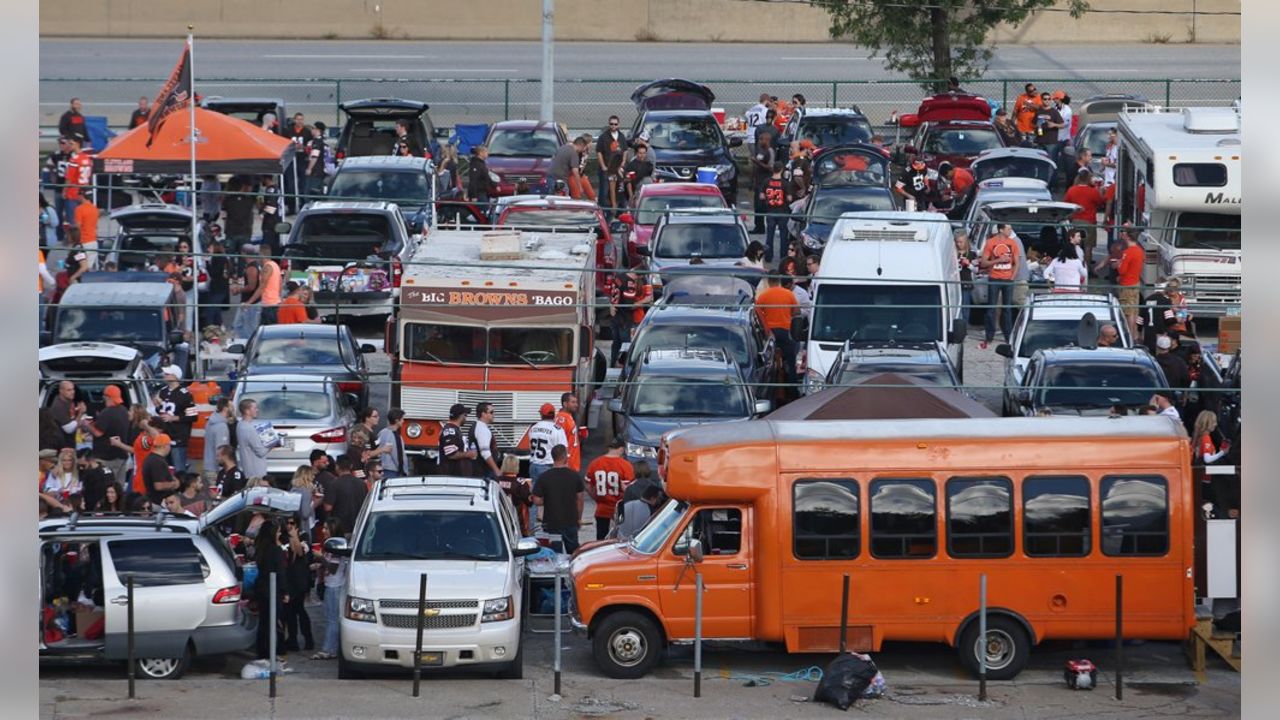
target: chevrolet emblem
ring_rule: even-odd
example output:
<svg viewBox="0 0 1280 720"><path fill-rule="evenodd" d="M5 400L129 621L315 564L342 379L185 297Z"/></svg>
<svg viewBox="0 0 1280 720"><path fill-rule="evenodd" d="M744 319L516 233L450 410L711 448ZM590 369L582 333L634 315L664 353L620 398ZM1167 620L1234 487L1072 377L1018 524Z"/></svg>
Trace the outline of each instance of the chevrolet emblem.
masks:
<svg viewBox="0 0 1280 720"><path fill-rule="evenodd" d="M434 617L440 615L441 611L435 608L426 608L422 610L422 615L425 617Z"/></svg>

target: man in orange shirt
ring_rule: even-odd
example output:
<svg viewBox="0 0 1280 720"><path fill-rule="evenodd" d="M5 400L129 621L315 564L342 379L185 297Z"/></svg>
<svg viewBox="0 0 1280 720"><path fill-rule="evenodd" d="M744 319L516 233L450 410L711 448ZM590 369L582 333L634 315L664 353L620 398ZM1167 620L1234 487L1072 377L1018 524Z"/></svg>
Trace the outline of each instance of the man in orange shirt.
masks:
<svg viewBox="0 0 1280 720"><path fill-rule="evenodd" d="M581 465L581 446L582 442L576 422L576 414L579 410L580 404L578 397L572 392L564 392L561 397L561 410L556 414L555 423L564 433L568 443L568 453L567 466L576 471L580 471Z"/></svg>
<svg viewBox="0 0 1280 720"><path fill-rule="evenodd" d="M782 277L780 283L777 277L766 277L764 281L768 287L756 297L756 309L764 328L774 336L776 346L782 351L786 382L795 384L797 346L791 334L792 320L798 314L800 305L792 289L793 281L791 277Z"/></svg>
<svg viewBox="0 0 1280 720"><path fill-rule="evenodd" d="M986 240L979 264L980 268L987 271L989 282L988 306L985 313L985 339L979 346L985 350L994 338L997 315L999 315L1000 329L1007 343L1012 325L1013 286L1019 265L1022 261L1019 243L1014 239L1011 224L999 223L996 234Z"/></svg>
<svg viewBox="0 0 1280 720"><path fill-rule="evenodd" d="M597 540L603 540L608 533L617 505L625 490L635 479L633 466L623 456L625 444L621 438L615 437L609 444L606 454L589 463L585 476L588 491L596 504L594 515L596 522Z"/></svg>
<svg viewBox="0 0 1280 720"><path fill-rule="evenodd" d="M1081 211L1072 215L1071 219L1084 232L1084 240L1082 246L1086 266L1091 264L1097 237L1097 214L1105 203L1099 182L1094 183L1094 177L1088 168L1081 168L1077 173L1073 184L1064 194L1064 201L1081 206Z"/></svg>
<svg viewBox="0 0 1280 720"><path fill-rule="evenodd" d="M1034 122L1037 111L1042 107L1042 99L1033 83L1027 83L1024 88L1025 92L1016 99L1014 110L1015 120L1017 129L1025 136L1029 136L1034 130Z"/></svg>
<svg viewBox="0 0 1280 720"><path fill-rule="evenodd" d="M310 295L310 288L304 285L299 285L280 303L277 314L277 324L295 324L313 322L309 319L306 306Z"/></svg>
<svg viewBox="0 0 1280 720"><path fill-rule="evenodd" d="M72 229L73 234L77 234L81 248L87 254L90 269L96 270L98 266L98 239L97 232L100 213L94 202L93 194L88 192L74 210L75 225Z"/></svg>
<svg viewBox="0 0 1280 720"><path fill-rule="evenodd" d="M1142 270L1145 262L1145 251L1139 243L1137 235L1131 224L1126 222L1120 231L1121 237L1125 244L1121 257L1117 264L1117 283L1119 287L1118 295L1120 304L1128 322L1131 337L1137 337L1137 320L1139 308L1139 295Z"/></svg>

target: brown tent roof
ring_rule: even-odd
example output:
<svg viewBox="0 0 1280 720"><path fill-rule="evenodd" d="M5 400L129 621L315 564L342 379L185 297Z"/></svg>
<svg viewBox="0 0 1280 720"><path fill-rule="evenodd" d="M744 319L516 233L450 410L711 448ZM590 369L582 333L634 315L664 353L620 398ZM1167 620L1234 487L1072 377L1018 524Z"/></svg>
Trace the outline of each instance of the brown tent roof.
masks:
<svg viewBox="0 0 1280 720"><path fill-rule="evenodd" d="M823 420L993 418L998 416L978 402L953 389L933 384L915 377L884 373L867 378L851 386L828 388L791 403L766 416L770 420Z"/></svg>
<svg viewBox="0 0 1280 720"><path fill-rule="evenodd" d="M246 121L217 112L197 107L194 112L197 131L197 173L204 174L242 173L247 174L278 174L294 157L293 145L290 140ZM167 117L148 148L149 133L147 125L143 124L116 137L94 159L96 173L110 173L185 174L190 172L190 111L184 107Z"/></svg>

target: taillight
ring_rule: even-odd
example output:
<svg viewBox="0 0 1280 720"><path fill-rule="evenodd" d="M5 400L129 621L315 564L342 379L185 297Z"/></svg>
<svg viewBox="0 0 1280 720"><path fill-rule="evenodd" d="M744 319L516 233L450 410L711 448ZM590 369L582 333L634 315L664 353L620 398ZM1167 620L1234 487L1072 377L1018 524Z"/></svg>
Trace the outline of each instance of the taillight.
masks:
<svg viewBox="0 0 1280 720"><path fill-rule="evenodd" d="M398 257L392 259L391 270L392 287L400 287L403 273L403 266L401 261Z"/></svg>
<svg viewBox="0 0 1280 720"><path fill-rule="evenodd" d="M359 394L363 388L363 383L356 381L346 381L344 382L338 382L337 385L339 391L345 393Z"/></svg>
<svg viewBox="0 0 1280 720"><path fill-rule="evenodd" d="M212 604L233 604L238 603L241 598L241 588L238 586L232 586L217 590L212 599Z"/></svg>
<svg viewBox="0 0 1280 720"><path fill-rule="evenodd" d="M320 443L333 443L344 442L346 439L346 427L338 427L313 434L310 438L313 442Z"/></svg>
<svg viewBox="0 0 1280 720"><path fill-rule="evenodd" d="M335 150L335 158L338 162L345 158L345 151L342 147Z"/></svg>

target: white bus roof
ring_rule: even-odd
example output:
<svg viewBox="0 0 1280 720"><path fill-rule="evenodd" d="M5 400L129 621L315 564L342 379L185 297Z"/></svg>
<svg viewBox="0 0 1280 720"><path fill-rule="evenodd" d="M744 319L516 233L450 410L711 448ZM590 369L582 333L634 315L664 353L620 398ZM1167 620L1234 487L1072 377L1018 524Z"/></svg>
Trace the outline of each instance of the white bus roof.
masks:
<svg viewBox="0 0 1280 720"><path fill-rule="evenodd" d="M1130 108L1119 115L1118 128L1122 145L1127 146L1151 168L1148 181L1155 191L1148 194L1147 201L1151 208L1167 211L1198 211L1222 214L1239 214L1242 192L1241 162L1242 154L1239 110L1229 107L1198 107L1194 108ZM1197 181L1196 166L1221 165L1225 174L1221 182Z"/></svg>
<svg viewBox="0 0 1280 720"><path fill-rule="evenodd" d="M1232 108L1195 107L1191 108L1131 108L1120 114L1118 124L1121 129L1127 128L1133 137L1145 144L1147 150L1155 152L1178 150L1220 150L1233 147L1238 151L1240 140L1240 119L1238 111Z"/></svg>
<svg viewBox="0 0 1280 720"><path fill-rule="evenodd" d="M453 285L463 279L507 280L518 281L521 286L544 284L575 287L582 281L588 258L594 258L595 236L591 229L541 232L519 231L521 255L519 259L481 260L480 249L483 236L490 232L505 234L512 232L508 227L476 230L433 230L427 234L405 268L403 284L407 286L424 286ZM527 249L532 241L538 243L535 249ZM507 287L508 283L503 281L497 288Z"/></svg>

